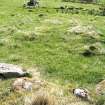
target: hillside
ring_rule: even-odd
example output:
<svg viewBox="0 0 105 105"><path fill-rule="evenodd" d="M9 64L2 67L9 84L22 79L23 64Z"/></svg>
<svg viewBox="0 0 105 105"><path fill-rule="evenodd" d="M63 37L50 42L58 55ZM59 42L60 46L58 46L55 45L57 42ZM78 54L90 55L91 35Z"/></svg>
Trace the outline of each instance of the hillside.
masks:
<svg viewBox="0 0 105 105"><path fill-rule="evenodd" d="M23 8L24 0L13 0L13 2L10 0L1 0L0 3L0 62L10 63L13 64L20 65L25 68L33 68L38 67L40 68L38 72L40 72L43 79L49 82L52 82L57 85L63 86L64 89L70 86L74 88L77 87L83 87L88 89L91 91L95 91L96 84L105 78L105 21L105 17L102 12L102 11L98 9L102 6L94 4L86 4L66 2L62 2L59 0L51 0L53 1L45 0L40 0L40 8L31 9ZM17 93L12 93L11 92L9 96L8 88L10 88L11 84L14 79L8 79L10 80L0 81L0 97L2 97L0 101L2 105L22 105L22 103L18 103L18 101L13 101L11 104L10 100L17 100L17 96L18 97L22 95ZM77 103L77 105L84 105L89 103L82 102L79 104ZM73 10L68 10L68 8L72 7L75 9ZM79 8L82 8L83 10L78 11ZM71 105L76 105L76 104L72 104L68 103ZM74 98L70 93L70 96ZM64 8L62 11L62 6ZM93 10L95 11L90 11Z"/></svg>

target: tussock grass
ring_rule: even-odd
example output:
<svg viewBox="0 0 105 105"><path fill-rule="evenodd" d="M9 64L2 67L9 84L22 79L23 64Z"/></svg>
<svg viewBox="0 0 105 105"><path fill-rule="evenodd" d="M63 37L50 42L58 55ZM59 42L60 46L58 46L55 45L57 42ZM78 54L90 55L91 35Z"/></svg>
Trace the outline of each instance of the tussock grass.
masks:
<svg viewBox="0 0 105 105"><path fill-rule="evenodd" d="M45 95L40 96L42 95L39 95L38 97L37 95L32 104L33 105L56 105L53 98L51 96Z"/></svg>
<svg viewBox="0 0 105 105"><path fill-rule="evenodd" d="M20 30L16 33L15 38L16 39L22 41L33 41L37 38L37 34L36 36L35 32L28 31L30 32L26 31L22 31Z"/></svg>

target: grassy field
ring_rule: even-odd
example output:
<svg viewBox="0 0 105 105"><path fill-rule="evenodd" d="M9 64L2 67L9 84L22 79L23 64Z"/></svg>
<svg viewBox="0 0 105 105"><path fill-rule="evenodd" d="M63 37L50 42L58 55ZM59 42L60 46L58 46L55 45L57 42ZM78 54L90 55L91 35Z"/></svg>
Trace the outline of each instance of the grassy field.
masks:
<svg viewBox="0 0 105 105"><path fill-rule="evenodd" d="M43 77L47 80L52 81L55 83L63 85L71 84L77 86L82 86L88 88L94 88L96 84L100 81L105 78L105 55L97 55L89 57L86 57L81 54L84 50L84 47L90 45L90 44L99 43L103 46L103 50L105 47L105 43L102 43L101 40L105 41L104 39L105 37L105 17L103 16L96 16L84 14L66 14L58 13L52 8L65 5L72 6L88 8L99 8L99 6L98 5L86 4L70 3L66 3L55 0L50 1L48 0L40 0L40 7L35 9L26 9L21 6L24 4L24 0L1 0L0 3L0 62L4 62L11 63L19 65L21 65L26 68L37 66L41 68L40 72L42 73ZM89 25L94 27L97 31L103 33L101 34L103 35L99 36L98 42L96 39L90 39L87 35L87 37L81 35L77 35L74 33L70 33L67 31L77 24L82 25ZM7 87L9 87L12 80L8 80L0 83L0 92L3 93ZM47 8L42 8L42 7L46 7Z"/></svg>

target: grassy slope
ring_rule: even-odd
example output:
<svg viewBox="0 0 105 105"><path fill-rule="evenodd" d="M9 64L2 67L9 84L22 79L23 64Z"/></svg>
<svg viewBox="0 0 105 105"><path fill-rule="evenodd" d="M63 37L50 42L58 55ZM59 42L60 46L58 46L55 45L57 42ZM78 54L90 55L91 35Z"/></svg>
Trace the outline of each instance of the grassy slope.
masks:
<svg viewBox="0 0 105 105"><path fill-rule="evenodd" d="M70 83L77 84L81 86L88 86L93 85L94 87L96 83L105 77L105 66L104 61L105 63L105 57L103 56L95 56L88 58L85 57L79 54L83 50L82 47L89 44L89 40L83 37L79 37L73 34L69 34L69 35L66 34L69 27L71 27L71 21L78 21L82 24L87 25L92 25L102 32L105 33L104 29L105 25L104 27L105 22L104 17L85 15L78 15L66 14L56 13L55 10L52 10L51 7L55 7L60 5L64 5L67 3L60 3L60 1L56 2L50 0L50 4L48 0L42 1L41 2L41 6L46 6L50 8L51 9L45 9L41 8L30 11L28 9L24 9L23 10L22 5L25 1L21 2L21 0L13 0L13 2L10 1L12 0L1 0L0 3L0 61L3 62L18 64L22 65L26 67L30 67L36 65L40 66L46 75L47 79L50 79L56 82L58 82L64 84ZM69 5L84 6L85 8L96 8L98 7L94 5L89 5L85 6L84 4L67 4ZM62 24L54 24L48 21L49 19L52 20L59 19ZM4 85L9 81L4 81L2 87L0 84L1 92L3 87L4 90ZM39 14L44 14L44 16L39 18ZM30 39L31 36L33 40ZM28 37L28 40L24 40L27 39Z"/></svg>

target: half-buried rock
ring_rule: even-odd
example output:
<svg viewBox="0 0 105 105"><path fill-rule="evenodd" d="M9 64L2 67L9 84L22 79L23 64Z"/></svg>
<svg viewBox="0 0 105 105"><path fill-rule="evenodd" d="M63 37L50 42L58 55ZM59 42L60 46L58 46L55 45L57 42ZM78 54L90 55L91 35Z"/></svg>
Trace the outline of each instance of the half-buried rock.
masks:
<svg viewBox="0 0 105 105"><path fill-rule="evenodd" d="M82 54L87 57L95 55L105 55L105 50L104 46L100 43L95 43L93 44L88 46L84 46L86 47L83 53Z"/></svg>
<svg viewBox="0 0 105 105"><path fill-rule="evenodd" d="M74 95L83 99L88 99L88 94L87 90L80 88L76 88L78 89L73 89L73 93Z"/></svg>
<svg viewBox="0 0 105 105"><path fill-rule="evenodd" d="M16 65L4 63L0 63L0 78L5 78L3 79L8 78L20 77L29 76L29 73L25 72L22 67L20 67Z"/></svg>
<svg viewBox="0 0 105 105"><path fill-rule="evenodd" d="M14 91L22 91L27 90L28 91L32 90L32 82L27 78L23 77L21 78L17 78L13 83L12 87Z"/></svg>

